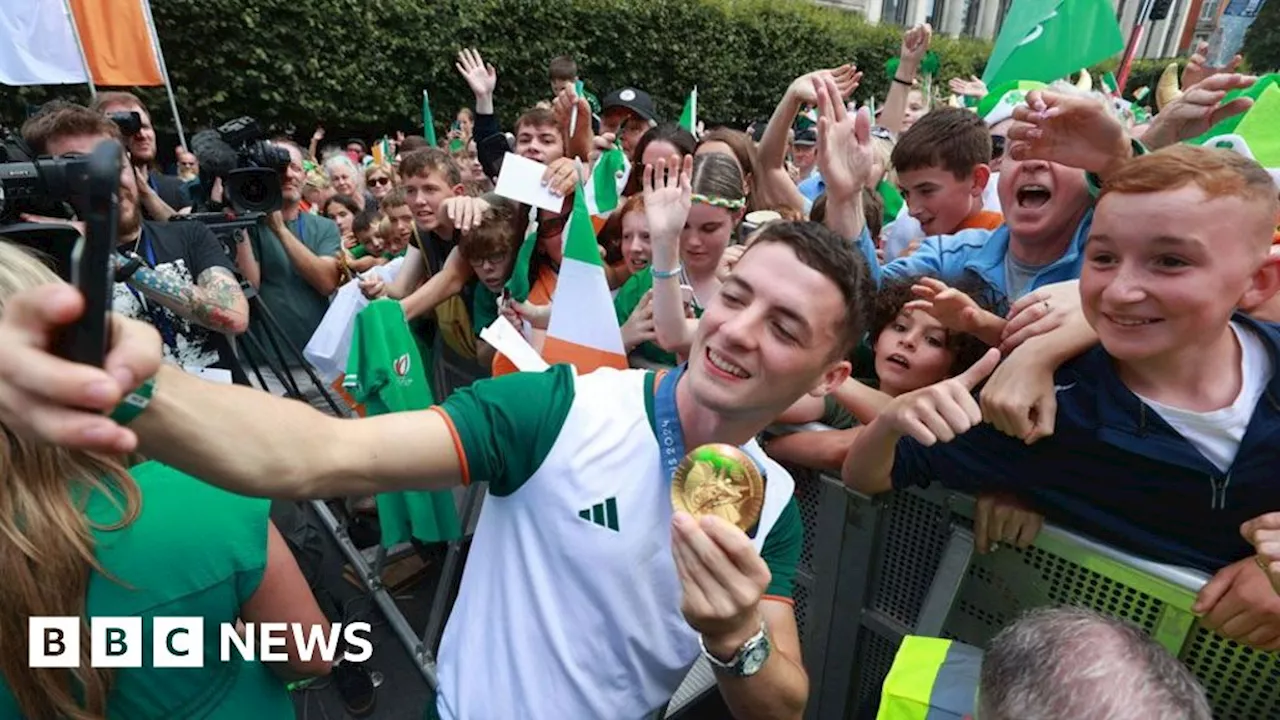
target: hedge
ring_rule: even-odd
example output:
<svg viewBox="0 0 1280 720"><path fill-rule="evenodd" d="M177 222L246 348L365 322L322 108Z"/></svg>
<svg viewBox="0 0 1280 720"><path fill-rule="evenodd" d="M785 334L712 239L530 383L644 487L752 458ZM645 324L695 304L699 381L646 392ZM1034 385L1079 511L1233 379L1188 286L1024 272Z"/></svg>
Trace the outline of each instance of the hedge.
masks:
<svg viewBox="0 0 1280 720"><path fill-rule="evenodd" d="M883 98L890 84L883 64L898 51L902 28L866 24L858 14L817 5L809 0L435 0L256 0L247 9L243 0L166 0L152 6L185 127L190 131L243 115L253 115L270 128L306 139L317 122L325 125L330 138L373 137L389 131L420 132L421 89L430 90L438 134L443 135L457 108L472 105L471 92L453 67L459 47L477 47L498 70L497 107L505 120L549 95L548 60L561 53L576 56L584 83L599 96L626 84L644 88L654 96L660 114L674 120L689 89L699 86L700 116L709 123L743 124L768 113L792 78L816 68L854 60L866 74L856 99ZM991 46L980 41L937 38L934 45L942 61L941 80L980 73ZM16 122L28 106L58 96L87 101L85 88L23 88L0 99L0 113ZM142 92L161 131L171 127L164 92L152 89ZM1139 73L1131 87L1155 83Z"/></svg>

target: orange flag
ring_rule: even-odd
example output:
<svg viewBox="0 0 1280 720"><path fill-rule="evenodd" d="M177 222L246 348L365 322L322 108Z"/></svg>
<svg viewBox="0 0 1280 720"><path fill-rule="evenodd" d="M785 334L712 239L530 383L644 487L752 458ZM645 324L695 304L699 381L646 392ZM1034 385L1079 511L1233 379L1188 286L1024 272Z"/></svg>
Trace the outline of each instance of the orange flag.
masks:
<svg viewBox="0 0 1280 720"><path fill-rule="evenodd" d="M69 0L81 44L95 85L113 87L136 86L159 86L164 84L148 21L149 14L142 4L148 0Z"/></svg>

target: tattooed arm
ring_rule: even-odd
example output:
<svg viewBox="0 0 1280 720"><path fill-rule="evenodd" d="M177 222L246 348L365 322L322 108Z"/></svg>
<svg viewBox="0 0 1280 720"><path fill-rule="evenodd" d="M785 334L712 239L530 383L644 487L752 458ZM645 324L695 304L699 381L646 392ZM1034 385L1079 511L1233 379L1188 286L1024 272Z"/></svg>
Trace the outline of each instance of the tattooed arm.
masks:
<svg viewBox="0 0 1280 720"><path fill-rule="evenodd" d="M247 330L249 314L247 301L233 273L223 267L210 267L201 273L195 285L187 283L171 271L150 269L144 265L131 275L127 282L141 293L148 301L160 304L184 319L218 332L235 335Z"/></svg>

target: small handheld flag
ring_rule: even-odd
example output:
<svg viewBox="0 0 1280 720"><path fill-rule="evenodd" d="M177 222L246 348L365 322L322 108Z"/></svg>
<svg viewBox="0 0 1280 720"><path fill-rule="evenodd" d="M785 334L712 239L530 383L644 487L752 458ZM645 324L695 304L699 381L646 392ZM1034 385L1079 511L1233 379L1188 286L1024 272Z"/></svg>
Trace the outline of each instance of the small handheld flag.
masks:
<svg viewBox="0 0 1280 720"><path fill-rule="evenodd" d="M696 136L698 119L698 91L696 85L687 98L679 120L679 126Z"/></svg>
<svg viewBox="0 0 1280 720"><path fill-rule="evenodd" d="M435 132L434 121L430 105L428 91L423 89L422 113L424 129L424 135L430 146L434 147L438 145Z"/></svg>

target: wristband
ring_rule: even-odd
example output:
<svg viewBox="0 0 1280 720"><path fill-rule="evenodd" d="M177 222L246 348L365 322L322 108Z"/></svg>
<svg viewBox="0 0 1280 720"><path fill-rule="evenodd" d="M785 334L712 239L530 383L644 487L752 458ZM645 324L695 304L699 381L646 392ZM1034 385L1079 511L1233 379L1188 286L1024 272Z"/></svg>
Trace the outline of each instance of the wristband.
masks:
<svg viewBox="0 0 1280 720"><path fill-rule="evenodd" d="M682 264L678 263L676 267L669 271L661 271L651 267L651 273L654 279L669 279L679 276L683 271Z"/></svg>
<svg viewBox="0 0 1280 720"><path fill-rule="evenodd" d="M914 87L914 81L909 81L898 78L896 75L893 78L893 82L909 87Z"/></svg>
<svg viewBox="0 0 1280 720"><path fill-rule="evenodd" d="M132 422L148 408L151 401L155 386L155 380L152 378L145 381L141 386L124 397L110 415L111 420L122 426L126 426Z"/></svg>

